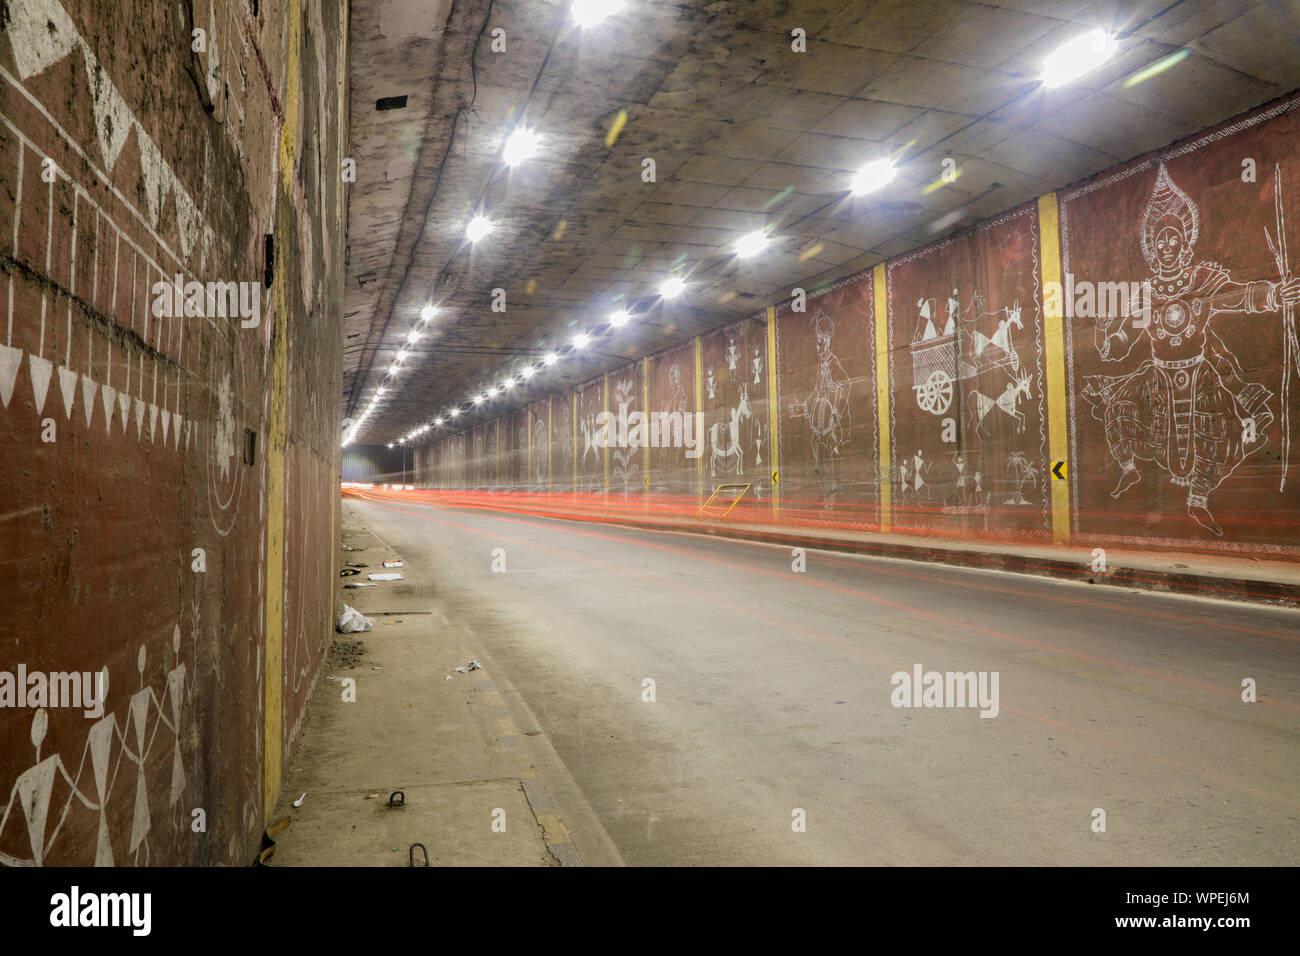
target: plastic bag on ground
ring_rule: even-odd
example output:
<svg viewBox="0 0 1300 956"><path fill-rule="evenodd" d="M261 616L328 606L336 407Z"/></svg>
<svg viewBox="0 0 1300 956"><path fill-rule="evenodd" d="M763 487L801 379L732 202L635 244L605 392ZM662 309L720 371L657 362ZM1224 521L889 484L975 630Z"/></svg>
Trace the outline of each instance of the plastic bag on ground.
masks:
<svg viewBox="0 0 1300 956"><path fill-rule="evenodd" d="M341 633L355 633L371 630L374 623L373 619L365 616L348 605L344 604L344 612L339 618L336 629Z"/></svg>

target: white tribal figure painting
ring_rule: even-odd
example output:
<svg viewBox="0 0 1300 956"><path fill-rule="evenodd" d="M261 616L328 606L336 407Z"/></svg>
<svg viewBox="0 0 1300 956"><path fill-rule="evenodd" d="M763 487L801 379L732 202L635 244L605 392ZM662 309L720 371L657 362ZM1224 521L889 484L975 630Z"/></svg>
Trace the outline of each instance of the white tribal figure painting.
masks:
<svg viewBox="0 0 1300 956"><path fill-rule="evenodd" d="M1124 374L1087 376L1081 389L1096 419L1104 423L1106 445L1120 473L1110 496L1118 499L1143 479L1137 461L1153 462L1174 485L1187 488L1186 514L1217 537L1224 531L1210 509L1210 496L1249 456L1262 448L1274 419L1272 390L1252 378L1215 329L1215 320L1225 314L1288 314L1300 297L1300 278L1291 277L1285 264L1285 228L1279 180L1272 183L1276 202L1276 234L1268 232L1265 239L1278 264L1279 280L1253 278L1243 281L1224 266L1198 257L1195 246L1202 230L1198 206L1161 163L1139 227L1139 244L1150 273L1142 282L1144 308L1096 320L1095 347L1102 362L1120 363L1137 357L1141 363ZM1293 344L1295 331L1289 321L1285 334ZM1281 414L1290 415L1284 402Z"/></svg>

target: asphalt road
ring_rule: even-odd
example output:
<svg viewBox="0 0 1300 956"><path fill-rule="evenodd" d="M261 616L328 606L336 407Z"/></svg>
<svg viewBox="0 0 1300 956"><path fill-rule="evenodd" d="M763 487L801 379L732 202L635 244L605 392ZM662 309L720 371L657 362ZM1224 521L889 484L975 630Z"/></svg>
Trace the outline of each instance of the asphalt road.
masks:
<svg viewBox="0 0 1300 956"><path fill-rule="evenodd" d="M454 625L473 629L500 680L512 684L594 814L565 817L579 846L599 843L581 828L600 825L626 864L1178 865L1300 864L1300 612L910 562L810 552L800 574L788 548L403 501L351 501L359 517L407 558L411 576L444 604ZM983 718L976 707L894 707L892 674L925 671L998 673L998 715ZM1245 678L1256 681L1258 702L1241 701Z"/></svg>

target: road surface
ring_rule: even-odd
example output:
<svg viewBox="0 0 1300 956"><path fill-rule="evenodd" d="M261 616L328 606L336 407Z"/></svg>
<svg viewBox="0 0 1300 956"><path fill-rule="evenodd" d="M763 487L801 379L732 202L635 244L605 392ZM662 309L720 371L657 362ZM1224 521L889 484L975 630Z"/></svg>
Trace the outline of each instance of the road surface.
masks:
<svg viewBox="0 0 1300 956"><path fill-rule="evenodd" d="M348 506L406 559L411 583L437 599L455 626L472 630L500 681L511 684L580 792L588 813L566 816L579 847L610 846L627 865L975 864L1096 865L1297 864L1300 860L1300 612L935 565L809 551L801 573L790 548L396 500L351 500ZM981 717L978 706L898 707L894 674L921 671L997 674L997 716ZM1246 678L1256 681L1258 701L1242 702ZM617 862L593 848L590 862Z"/></svg>

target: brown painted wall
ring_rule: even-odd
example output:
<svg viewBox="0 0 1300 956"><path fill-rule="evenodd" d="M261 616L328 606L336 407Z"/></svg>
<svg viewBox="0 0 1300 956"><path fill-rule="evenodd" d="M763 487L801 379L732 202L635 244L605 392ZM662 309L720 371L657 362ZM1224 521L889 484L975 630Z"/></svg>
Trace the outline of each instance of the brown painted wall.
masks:
<svg viewBox="0 0 1300 956"><path fill-rule="evenodd" d="M253 19L242 4L185 3L197 22L181 22L176 5L157 0L81 3L27 0L9 5L0 52L0 301L0 441L5 449L2 569L11 583L0 620L0 671L108 672L102 718L57 705L0 709L0 863L247 864L253 859L282 763L288 761L331 627L337 516L343 198L336 173L345 136L345 14L342 5L314 5L291 18L289 6L272 3ZM178 274L186 281L247 283L259 293L254 328L232 318L154 315L152 283ZM274 233L276 279L265 282L262 237ZM191 52L192 25L205 29L205 51ZM283 677L277 694L267 695L268 670Z"/></svg>
<svg viewBox="0 0 1300 956"><path fill-rule="evenodd" d="M825 288L774 306L779 462L770 459L767 314L741 320L649 357L649 410L700 409L707 433L701 466L678 448L651 448L649 494L659 507L693 510L699 470L705 494L724 481L752 483L737 514L756 520L880 528L932 534L1300 553L1300 453L1293 449L1283 482L1288 443L1300 443L1300 339L1292 348L1288 371L1284 313L1268 236L1286 235L1291 273L1300 249L1300 98L1293 96L1150 155ZM604 459L584 438L604 404L601 378L553 396L551 491L568 491L569 400L578 401L579 491L604 491ZM1067 273L1078 283L1147 283L1157 291L1150 326L1141 328L1139 308L1089 311L1075 301L1084 285L1048 288ZM1193 241L1190 256L1162 277L1143 252L1143 222L1152 251L1164 226ZM610 450L609 495L634 497L645 453ZM642 406L642 362L609 373L609 409L616 413L621 389L631 411ZM1061 337L1048 336L1047 304L1070 298ZM1060 253L1045 261L1044 229L1060 239ZM1050 477L1056 460L1066 462L1066 482ZM891 460L882 474L881 445ZM876 360L882 333L885 361ZM881 383L889 405L877 402Z"/></svg>
<svg viewBox="0 0 1300 956"><path fill-rule="evenodd" d="M953 534L1050 530L1047 485L1050 466L1047 443L1037 209L1030 204L951 240L932 245L888 263L888 331L890 348L891 424L895 524Z"/></svg>

